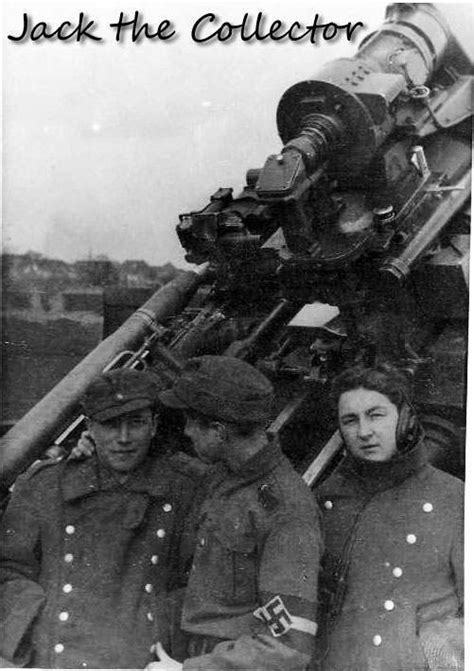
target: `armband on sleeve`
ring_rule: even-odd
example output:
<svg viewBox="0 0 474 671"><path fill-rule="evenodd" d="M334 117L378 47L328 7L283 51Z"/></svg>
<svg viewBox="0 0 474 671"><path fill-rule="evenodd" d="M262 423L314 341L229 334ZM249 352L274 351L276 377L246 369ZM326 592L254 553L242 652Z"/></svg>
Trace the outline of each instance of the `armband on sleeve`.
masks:
<svg viewBox="0 0 474 671"><path fill-rule="evenodd" d="M265 623L274 637L279 637L293 630L298 631L315 636L317 631L317 623L309 619L303 617L292 615L280 596L277 595L272 598L264 605L253 611L253 615Z"/></svg>

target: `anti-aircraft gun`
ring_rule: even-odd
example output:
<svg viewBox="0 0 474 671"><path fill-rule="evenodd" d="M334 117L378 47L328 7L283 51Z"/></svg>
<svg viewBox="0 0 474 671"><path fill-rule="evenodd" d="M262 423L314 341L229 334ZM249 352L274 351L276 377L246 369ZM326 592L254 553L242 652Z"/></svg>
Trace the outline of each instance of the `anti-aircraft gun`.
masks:
<svg viewBox="0 0 474 671"><path fill-rule="evenodd" d="M298 377L296 400L304 396L301 387L314 388L308 395L320 407L306 408L308 423L321 416L321 399L316 400L325 383L345 365L356 362L390 361L413 374L417 402L425 413L425 428L434 445L454 444L454 426L462 426L464 412L468 294L469 212L471 173L471 64L462 44L452 34L442 14L433 5L423 4L390 4L383 27L364 39L356 56L330 62L311 79L296 84L284 93L277 110L277 125L284 147L266 160L262 169L248 171L245 190L234 199L229 189L220 189L203 210L181 216L178 233L191 261L209 260L216 270L217 281L213 291L221 293L227 319L242 323L235 314L255 315L256 331L231 337L229 352L246 356L279 377ZM306 328L290 321L301 305L316 302ZM301 411L293 400L293 421L286 417L293 430L302 424ZM448 459L456 471L459 456L451 452ZM327 306L337 306L336 316Z"/></svg>
<svg viewBox="0 0 474 671"><path fill-rule="evenodd" d="M277 126L283 145L260 169L249 169L243 191L234 197L231 188L219 188L202 210L180 215L177 233L190 263L207 263L207 272L186 286L185 297L168 310L157 309L163 323L157 325L153 310L134 332L132 340L144 339L146 346L131 365L145 361L166 385L188 357L205 353L222 353L247 359L272 377L278 392L274 419L268 430L278 436L285 451L302 472L317 457L306 477L310 482L339 446L327 397L328 383L345 365L389 361L406 369L413 377L416 403L422 411L426 432L440 464L453 472L462 472L462 458L455 446L457 428L464 426L468 295L467 287L471 169L471 64L467 51L436 6L423 3L390 4L382 28L365 38L355 56L329 62L312 78L296 84L284 93L277 108ZM55 420L58 393L42 401L42 410L49 418L39 435L26 431L29 414L4 437L0 461L7 485L21 469L57 437L68 415L75 411L80 394L100 365L108 364L119 342L112 334L113 348L102 342L100 356L94 355L94 366L80 364L61 384L63 390L73 388Z"/></svg>

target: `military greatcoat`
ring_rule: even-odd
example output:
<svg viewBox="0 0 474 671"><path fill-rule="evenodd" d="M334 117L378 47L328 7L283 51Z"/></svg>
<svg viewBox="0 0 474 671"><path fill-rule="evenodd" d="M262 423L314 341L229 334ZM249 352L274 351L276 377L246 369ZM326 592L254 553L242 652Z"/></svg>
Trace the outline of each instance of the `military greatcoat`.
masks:
<svg viewBox="0 0 474 671"><path fill-rule="evenodd" d="M322 546L318 512L311 493L280 450L275 445L267 445L238 470L230 470L221 463L210 476L208 495L202 508L197 530L197 545L185 599L182 622L184 630L192 635L190 651L193 656L184 661L184 671L222 671L232 669L297 671L305 669L313 650L316 625L317 577Z"/></svg>
<svg viewBox="0 0 474 671"><path fill-rule="evenodd" d="M94 457L85 461L43 462L18 480L9 506L3 518L0 533L0 655L13 664L41 667L79 668L142 668L155 658L149 648L159 639L167 644L162 621L163 615L164 591L176 586L180 579L179 546L182 525L193 491L193 481L171 465L169 460L148 458L121 486L111 472L101 468Z"/></svg>
<svg viewBox="0 0 474 671"><path fill-rule="evenodd" d="M347 456L335 473L319 487L317 494L322 508L326 553L321 584L325 604L320 619L324 622L318 642L318 660L323 671L408 671L462 669L463 535L463 485L459 480L428 465L423 445L419 444L409 452L384 463L371 463Z"/></svg>

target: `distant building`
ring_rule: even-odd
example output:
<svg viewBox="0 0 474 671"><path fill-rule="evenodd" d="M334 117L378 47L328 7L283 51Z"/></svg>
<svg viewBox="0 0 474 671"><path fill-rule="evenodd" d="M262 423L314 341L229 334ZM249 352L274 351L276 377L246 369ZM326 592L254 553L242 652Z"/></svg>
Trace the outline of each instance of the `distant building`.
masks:
<svg viewBox="0 0 474 671"><path fill-rule="evenodd" d="M96 258L78 261L74 263L81 285L96 287L102 287L119 283L120 274L117 268L117 265L104 256L100 256Z"/></svg>
<svg viewBox="0 0 474 671"><path fill-rule="evenodd" d="M135 288L157 288L174 278L179 271L170 262L162 266L152 266L141 260L127 260L122 263L112 261L105 256L68 263L64 261L48 258L34 252L29 252L24 254L14 254L6 253L0 256L0 266L3 291L36 291L54 293L63 291L112 286Z"/></svg>

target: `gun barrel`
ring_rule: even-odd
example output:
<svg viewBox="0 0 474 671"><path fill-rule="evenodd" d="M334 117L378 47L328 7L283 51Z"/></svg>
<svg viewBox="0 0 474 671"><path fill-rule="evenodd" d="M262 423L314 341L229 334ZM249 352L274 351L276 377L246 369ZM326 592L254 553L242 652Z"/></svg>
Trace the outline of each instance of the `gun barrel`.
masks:
<svg viewBox="0 0 474 671"><path fill-rule="evenodd" d="M471 185L472 174L469 169L455 187L445 187L452 189L445 198L442 204L427 220L419 231L407 243L406 247L399 255L391 257L385 261L379 269L386 281L395 279L397 284L403 285L407 278L412 267L416 262L433 243L443 229L455 214L469 198Z"/></svg>
<svg viewBox="0 0 474 671"><path fill-rule="evenodd" d="M61 429L77 410L81 398L93 378L102 372L106 365L123 350L136 347L146 335L150 326L180 312L187 303L201 281L207 268L199 272L187 271L155 292L151 298L122 324L116 331L103 341L93 350L74 368L4 436L0 443L0 484L6 487L52 443Z"/></svg>

